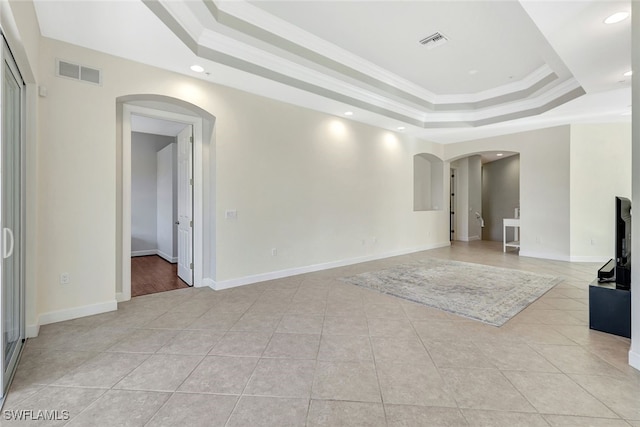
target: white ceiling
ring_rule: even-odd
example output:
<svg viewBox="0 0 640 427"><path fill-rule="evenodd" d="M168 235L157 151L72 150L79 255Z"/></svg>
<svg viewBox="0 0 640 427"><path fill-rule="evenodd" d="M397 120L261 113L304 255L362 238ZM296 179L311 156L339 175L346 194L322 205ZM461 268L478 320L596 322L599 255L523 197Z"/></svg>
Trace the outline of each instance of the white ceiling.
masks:
<svg viewBox="0 0 640 427"><path fill-rule="evenodd" d="M631 117L620 115L629 110L631 99L630 78L621 75L630 69L630 19L614 25L605 25L602 21L613 12L630 9L629 1L400 1L263 1L159 0L155 1L35 0L42 35L336 115L353 110L352 119L394 130L403 125L409 134L444 143L579 121L628 121ZM439 30L450 41L429 51L417 41ZM205 67L207 74L196 74L188 69L195 62Z"/></svg>

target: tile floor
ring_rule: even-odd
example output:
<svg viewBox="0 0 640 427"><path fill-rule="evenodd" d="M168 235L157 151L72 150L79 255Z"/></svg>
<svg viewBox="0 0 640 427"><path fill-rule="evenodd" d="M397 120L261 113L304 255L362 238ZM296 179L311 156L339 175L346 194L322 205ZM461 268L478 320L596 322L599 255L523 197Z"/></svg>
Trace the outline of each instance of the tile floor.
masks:
<svg viewBox="0 0 640 427"><path fill-rule="evenodd" d="M474 242L400 257L215 292L209 289L186 289L135 298L119 305L119 311L41 327L40 336L28 341L4 410L67 410L71 419L50 423L35 420L34 425L105 426L451 426L640 426L640 373L626 364L629 340L588 329L588 285L600 265L538 260L501 252L500 243ZM565 280L499 329L341 282L337 278L418 259L426 255L563 276ZM1 425L14 424L2 417Z"/></svg>

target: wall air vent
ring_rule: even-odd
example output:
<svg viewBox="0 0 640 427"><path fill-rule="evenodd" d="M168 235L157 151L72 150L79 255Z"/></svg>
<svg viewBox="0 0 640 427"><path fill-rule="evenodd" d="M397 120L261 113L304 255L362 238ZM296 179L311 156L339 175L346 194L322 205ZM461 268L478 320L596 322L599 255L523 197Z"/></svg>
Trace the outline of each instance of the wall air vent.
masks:
<svg viewBox="0 0 640 427"><path fill-rule="evenodd" d="M102 85L102 75L101 70L81 65L58 59L56 59L56 75L59 77L67 78L84 82L96 85Z"/></svg>
<svg viewBox="0 0 640 427"><path fill-rule="evenodd" d="M445 43L448 41L447 37L440 33L438 32L433 34L420 40L419 43L427 47L427 49L432 49Z"/></svg>

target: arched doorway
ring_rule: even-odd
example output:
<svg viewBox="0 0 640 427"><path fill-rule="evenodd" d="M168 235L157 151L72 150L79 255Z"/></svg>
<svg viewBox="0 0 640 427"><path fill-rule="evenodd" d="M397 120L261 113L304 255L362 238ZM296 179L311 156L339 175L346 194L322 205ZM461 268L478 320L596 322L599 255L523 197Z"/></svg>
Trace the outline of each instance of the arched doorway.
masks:
<svg viewBox="0 0 640 427"><path fill-rule="evenodd" d="M118 301L125 301L131 299L131 118L135 115L149 118L183 123L193 127L193 171L192 228L192 284L197 287L207 286L215 275L215 208L215 194L208 183L213 182L215 143L215 117L199 107L175 98L157 95L140 95L119 96L116 101L116 112L118 120L117 135L118 184L117 205L118 214L116 236L117 245L116 254L117 277L116 294Z"/></svg>

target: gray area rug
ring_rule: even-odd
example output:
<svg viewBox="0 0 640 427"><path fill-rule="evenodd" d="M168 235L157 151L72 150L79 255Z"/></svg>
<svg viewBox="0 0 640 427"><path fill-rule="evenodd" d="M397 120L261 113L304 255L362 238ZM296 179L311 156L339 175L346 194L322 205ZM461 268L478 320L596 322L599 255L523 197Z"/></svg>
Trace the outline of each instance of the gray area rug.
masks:
<svg viewBox="0 0 640 427"><path fill-rule="evenodd" d="M342 281L419 303L495 326L502 325L557 284L561 282L562 278L557 277L463 262L430 258L419 262L400 265L389 269L364 273L349 277L339 278Z"/></svg>

